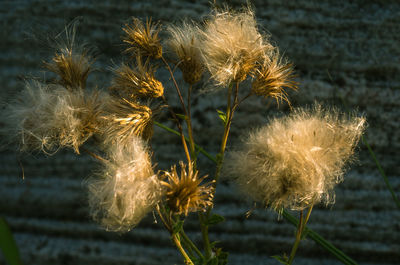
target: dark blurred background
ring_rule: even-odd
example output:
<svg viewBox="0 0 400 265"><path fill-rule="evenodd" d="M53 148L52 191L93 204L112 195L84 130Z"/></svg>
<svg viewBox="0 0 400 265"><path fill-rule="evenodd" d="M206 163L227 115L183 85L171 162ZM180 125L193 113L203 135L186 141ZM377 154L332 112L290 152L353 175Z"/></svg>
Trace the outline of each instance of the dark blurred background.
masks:
<svg viewBox="0 0 400 265"><path fill-rule="evenodd" d="M355 109L366 115L369 126L365 136L387 174L394 189L400 192L400 14L400 2L380 0L336 1L305 0L301 1L255 0L251 4L255 7L257 19L263 29L271 34L272 39L295 65L300 85L298 92L289 92L293 107L302 106L318 101L345 109ZM90 219L87 208L86 189L82 182L97 168L97 164L86 154L76 156L71 150L62 150L50 157L40 154L27 155L18 153L15 146L8 146L0 152L0 213L10 224L25 264L43 265L50 264L94 264L98 265L125 264L183 264L182 260L160 223L156 224L151 214L129 233L122 235L104 231ZM111 79L110 67L117 65L122 61L121 28L132 16L143 18L150 17L164 24L179 21L186 17L199 21L210 11L210 1L157 0L135 1L90 1L0 0L0 97L5 102L23 88L25 77L46 77L42 62L51 58L53 52L42 43L37 42L35 37L61 32L66 24L77 17L80 21L77 34L78 38L96 47L99 55L95 64L97 70L90 77L88 86L106 89ZM309 226L361 264L400 264L400 211L396 206L364 144L360 143L358 150L359 161L336 189L336 203L329 208L317 207L311 215ZM246 219L245 213L254 206L227 183L223 182L217 192L215 211L225 216L228 221L211 228L211 240L221 240L220 246L231 253L229 257L230 264L278 264L270 256L289 252L294 239L294 227L269 210L257 209ZM215 110L224 107L224 95L218 92L211 95L200 93L195 94L193 111L197 142L215 155L223 128ZM277 105L274 101L251 98L236 112L228 148L237 142L243 132L265 123L270 115L288 112L286 104ZM156 128L152 144L158 169L167 169L184 157L177 137ZM308 238L300 247L294 264L341 264L334 257ZM198 241L200 235L197 220L193 218L187 223L186 232ZM246 1L226 1L234 8L244 5ZM212 168L212 164L202 157L199 161L204 168ZM167 85L166 94L172 99L172 87ZM158 119L173 126L162 114ZM168 82L168 76L161 71L160 78ZM6 263L0 255L0 264Z"/></svg>

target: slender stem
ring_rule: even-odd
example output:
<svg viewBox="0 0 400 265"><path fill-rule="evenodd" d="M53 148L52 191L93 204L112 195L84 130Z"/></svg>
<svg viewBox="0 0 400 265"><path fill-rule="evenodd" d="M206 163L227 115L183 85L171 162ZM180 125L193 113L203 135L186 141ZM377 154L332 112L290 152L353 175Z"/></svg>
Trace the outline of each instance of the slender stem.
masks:
<svg viewBox="0 0 400 265"><path fill-rule="evenodd" d="M300 212L300 216L298 226L297 225L296 239L291 251L291 253L288 261L288 265L290 265L292 264L297 251L299 245L303 235L305 228L310 216L313 206L312 204L308 210L306 216L303 216L303 211Z"/></svg>
<svg viewBox="0 0 400 265"><path fill-rule="evenodd" d="M364 136L361 136L361 139L367 148L379 171L386 185L386 186L390 193L396 205L400 208L400 202L395 193L390 183L388 178L383 169L371 147L367 141Z"/></svg>
<svg viewBox="0 0 400 265"><path fill-rule="evenodd" d="M172 237L173 240L178 249L181 253L185 260L185 264L190 265L194 265L194 264L186 252L183 248L180 241L178 237L178 234L173 234Z"/></svg>
<svg viewBox="0 0 400 265"><path fill-rule="evenodd" d="M195 144L194 140L192 127L191 120L191 97L192 85L190 85L188 90L187 107L187 117L186 121L188 129L189 142L190 146L190 150L192 157L191 157L195 164ZM196 167L194 164L194 169L195 171Z"/></svg>
<svg viewBox="0 0 400 265"><path fill-rule="evenodd" d="M208 233L208 226L206 223L207 220L209 215L209 210L206 215L200 212L198 213L202 235L203 242L206 260L208 260L210 259L212 255L212 251Z"/></svg>
<svg viewBox="0 0 400 265"><path fill-rule="evenodd" d="M201 259L204 259L204 257L201 252L196 246L190 239L186 234L183 229L182 229L180 233L180 234L186 243L187 244L192 248Z"/></svg>
<svg viewBox="0 0 400 265"><path fill-rule="evenodd" d="M188 163L192 162L191 161L190 154L187 146L185 137L183 133L183 130L178 118L175 113L174 111L168 103L164 95L163 94L162 98L165 104L167 105L168 109L173 117L174 120L177 126L179 131L179 135L181 138L182 143Z"/></svg>
<svg viewBox="0 0 400 265"><path fill-rule="evenodd" d="M96 154L83 147L81 147L81 150L87 153L94 158L102 162L108 161L107 160Z"/></svg>

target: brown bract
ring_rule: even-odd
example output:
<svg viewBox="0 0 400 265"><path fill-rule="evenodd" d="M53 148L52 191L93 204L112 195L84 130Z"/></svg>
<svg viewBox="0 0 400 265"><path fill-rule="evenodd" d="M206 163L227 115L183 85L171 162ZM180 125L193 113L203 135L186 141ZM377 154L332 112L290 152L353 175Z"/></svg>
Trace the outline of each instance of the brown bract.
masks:
<svg viewBox="0 0 400 265"><path fill-rule="evenodd" d="M84 89L86 86L86 80L91 70L91 66L93 62L92 57L84 50L79 52L67 47L64 47L58 51L52 59L52 61L45 63L45 67L56 74L61 78L60 83L62 85L69 89L75 89L79 88Z"/></svg>
<svg viewBox="0 0 400 265"><path fill-rule="evenodd" d="M140 58L137 58L135 67L133 68L125 64L123 64L118 68L114 70L115 76L112 82L110 89L118 93L122 97L135 99L136 98L157 98L162 96L164 92L164 88L161 82L156 79L154 75L156 70L148 64L148 62L143 64Z"/></svg>
<svg viewBox="0 0 400 265"><path fill-rule="evenodd" d="M145 139L150 139L153 133L152 115L152 111L148 106L139 104L139 103L125 99L111 99L107 106L105 113L102 117L104 125L103 136L105 144L113 144L117 143L123 146L129 146L134 138L138 136L142 137Z"/></svg>
<svg viewBox="0 0 400 265"><path fill-rule="evenodd" d="M252 93L266 98L271 97L276 99L277 101L282 100L286 101L290 103L286 93L285 89L290 89L297 90L297 83L293 80L294 74L292 64L283 61L278 52L274 52L270 57L266 57L260 67L256 69L254 75L255 79L252 83Z"/></svg>
<svg viewBox="0 0 400 265"><path fill-rule="evenodd" d="M160 29L157 24L152 23L151 19L146 19L146 26L139 18L132 18L132 25L126 24L123 30L126 33L122 41L126 43L130 46L125 51L131 53L135 56L140 55L152 57L157 59L162 57L162 48L159 36Z"/></svg>
<svg viewBox="0 0 400 265"><path fill-rule="evenodd" d="M179 176L175 165L172 167L170 172L163 172L167 180L160 183L166 188L165 195L167 204L173 213L178 214L183 214L188 215L189 212L205 211L209 207L213 206L213 191L214 189L212 185L213 182L209 182L205 184L201 184L206 177L198 178L198 171L194 171L192 164L189 164L188 170L186 170L186 165L181 161L180 163L181 171Z"/></svg>

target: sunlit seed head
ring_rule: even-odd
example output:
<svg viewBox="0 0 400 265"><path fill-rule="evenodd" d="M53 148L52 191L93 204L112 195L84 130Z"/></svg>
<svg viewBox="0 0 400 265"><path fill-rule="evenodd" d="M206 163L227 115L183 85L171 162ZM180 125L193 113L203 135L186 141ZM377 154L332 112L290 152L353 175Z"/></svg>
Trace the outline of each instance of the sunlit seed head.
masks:
<svg viewBox="0 0 400 265"><path fill-rule="evenodd" d="M181 171L179 175L175 165L171 168L170 172L164 172L166 179L160 183L165 187L165 195L167 204L173 213L188 215L189 212L195 212L204 211L213 205L213 182L202 184L202 182L207 176L198 179L198 171L194 171L191 163L186 170L186 165L182 162L180 162Z"/></svg>
<svg viewBox="0 0 400 265"><path fill-rule="evenodd" d="M94 61L94 58L90 49L86 46L76 42L76 22L66 26L64 39L55 39L56 51L51 61L45 62L44 66L49 70L60 77L59 83L68 89L75 89L79 88L84 89L86 86L86 81L89 74L92 70L91 67Z"/></svg>
<svg viewBox="0 0 400 265"><path fill-rule="evenodd" d="M158 178L153 171L149 152L144 141L138 137L132 137L129 145L127 146L118 143L111 145L106 149L107 159L103 161L103 167L100 176L91 178L87 182L89 190L89 206L92 217L102 225L106 229L111 231L126 232L136 226L161 200L163 189Z"/></svg>
<svg viewBox="0 0 400 265"><path fill-rule="evenodd" d="M199 35L200 31L198 27L192 23L187 22L183 22L180 26L170 25L167 27L167 31L170 35L166 41L167 46L175 56L177 58L176 62L178 66L182 72L184 81L189 84L194 84L200 81L203 74L205 70L203 59L201 54L200 45Z"/></svg>
<svg viewBox="0 0 400 265"><path fill-rule="evenodd" d="M140 104L136 102L125 99L113 99L108 102L105 113L102 117L104 126L103 134L104 144L113 144L118 143L123 146L127 146L130 145L131 141L138 136L144 139L150 139L153 133L152 111L148 106Z"/></svg>
<svg viewBox="0 0 400 265"><path fill-rule="evenodd" d="M164 88L161 82L155 78L155 69L148 64L148 62L143 64L140 58L137 58L135 67L133 68L123 63L122 66L114 70L115 76L112 82L110 89L118 94L123 97L132 99L139 98L157 98L162 96L164 92Z"/></svg>
<svg viewBox="0 0 400 265"><path fill-rule="evenodd" d="M288 208L295 210L301 210L323 201L326 204L334 203L334 188L336 184L342 181L346 165L354 159L354 150L365 128L365 119L354 115L344 116L334 109L324 110L318 105L313 109L298 109L288 116L272 120L270 124L250 133L239 150L230 153L224 166L225 174L234 178L242 192L255 200L263 203L275 209Z"/></svg>
<svg viewBox="0 0 400 265"><path fill-rule="evenodd" d="M256 21L252 10L248 9L241 12L225 11L215 11L206 22L205 28L202 33L202 39L201 48L204 58L204 62L210 72L213 79L220 85L225 86L233 82L240 82L246 79L247 77L257 64L258 60L263 57L265 52L273 47L258 30Z"/></svg>
<svg viewBox="0 0 400 265"><path fill-rule="evenodd" d="M147 19L145 26L139 18L133 18L131 24L126 24L123 30L125 34L123 41L129 45L126 51L136 56L144 56L153 57L157 59L162 57L162 47L160 41L159 35L160 29L157 24L152 23L151 19Z"/></svg>
<svg viewBox="0 0 400 265"><path fill-rule="evenodd" d="M293 79L294 77L292 64L289 63L280 57L279 52L272 52L268 57L266 57L260 67L255 70L254 77L255 78L252 84L252 93L262 97L267 98L271 97L276 99L277 101L282 100L289 102L285 89L290 89L297 90L297 83Z"/></svg>

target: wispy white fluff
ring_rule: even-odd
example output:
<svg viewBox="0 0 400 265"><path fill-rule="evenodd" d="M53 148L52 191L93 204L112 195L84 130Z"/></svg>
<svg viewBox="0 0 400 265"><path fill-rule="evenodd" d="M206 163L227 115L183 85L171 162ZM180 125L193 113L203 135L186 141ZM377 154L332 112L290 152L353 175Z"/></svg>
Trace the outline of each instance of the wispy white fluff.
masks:
<svg viewBox="0 0 400 265"><path fill-rule="evenodd" d="M258 30L256 21L252 10L249 9L242 12L224 11L217 11L212 15L206 23L202 36L201 49L204 57L204 61L212 77L219 85L224 86L228 85L232 81L238 82L243 81L254 68L258 60L263 57L265 52L273 47Z"/></svg>
<svg viewBox="0 0 400 265"><path fill-rule="evenodd" d="M125 146L117 144L111 147L107 151L109 158L103 162L103 169L101 175L97 178L93 178L88 181L89 195L89 203L91 214L100 224L108 230L124 232L128 231L137 225L156 205L161 199L162 191L159 179L154 173L152 167L149 153L145 146L145 142L136 136L129 146Z"/></svg>
<svg viewBox="0 0 400 265"><path fill-rule="evenodd" d="M300 210L322 201L328 204L334 202L334 186L343 180L343 174L346 163L352 159L355 147L360 138L365 126L365 119L360 117L340 115L336 110L323 110L319 105L312 110L304 109L298 109L288 116L272 120L270 124L250 133L240 150L231 153L226 160L225 171L229 176L234 177L241 190L252 198L276 209L281 207Z"/></svg>
<svg viewBox="0 0 400 265"><path fill-rule="evenodd" d="M45 85L38 82L27 83L21 92L13 101L8 104L4 112L3 121L5 125L3 132L7 139L12 140L17 139L22 151L33 151L37 150L49 153L53 153L61 147L71 147L79 154L79 147L91 136L99 129L99 122L98 117L103 107L104 102L107 101L108 95L98 91L68 90L61 86L57 85Z"/></svg>

